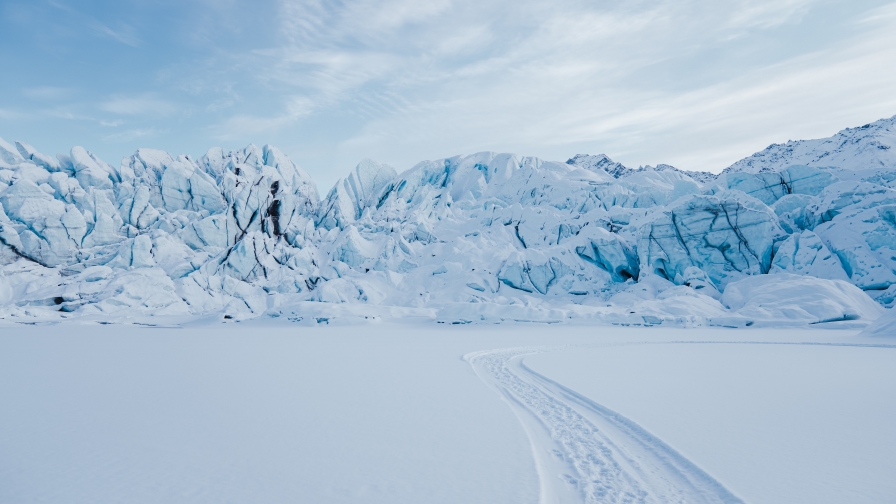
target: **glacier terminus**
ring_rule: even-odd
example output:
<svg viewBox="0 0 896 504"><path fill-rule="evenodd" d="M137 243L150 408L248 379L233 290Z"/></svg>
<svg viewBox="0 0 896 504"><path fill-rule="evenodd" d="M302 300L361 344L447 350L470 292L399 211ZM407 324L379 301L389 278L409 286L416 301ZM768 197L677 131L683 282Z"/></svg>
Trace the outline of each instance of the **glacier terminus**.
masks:
<svg viewBox="0 0 896 504"><path fill-rule="evenodd" d="M896 298L896 116L820 139L775 144L715 174L685 171L666 165L628 168L603 155L576 155L564 163L491 151L422 162L402 173L367 158L321 198L311 177L276 148L250 146L230 153L215 147L198 159L142 148L114 167L81 147L51 158L25 143L0 141L0 317L12 320L146 316L210 316L228 320L268 316L315 324L338 318L424 317L451 324L515 320L556 322L589 319L624 325L735 326L802 324L836 321L873 322Z"/></svg>

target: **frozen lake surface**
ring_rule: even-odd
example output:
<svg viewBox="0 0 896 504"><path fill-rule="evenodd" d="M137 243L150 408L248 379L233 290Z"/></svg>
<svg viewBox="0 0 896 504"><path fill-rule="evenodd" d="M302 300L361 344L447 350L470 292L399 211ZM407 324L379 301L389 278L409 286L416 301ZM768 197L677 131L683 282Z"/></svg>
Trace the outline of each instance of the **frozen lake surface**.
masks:
<svg viewBox="0 0 896 504"><path fill-rule="evenodd" d="M153 328L124 325L3 325L0 337L0 501L12 503L147 502L383 502L660 502L676 496L689 502L880 502L896 500L896 431L896 339L861 337L856 329L679 329L529 324L447 326L425 323L300 327L259 321L180 328Z"/></svg>

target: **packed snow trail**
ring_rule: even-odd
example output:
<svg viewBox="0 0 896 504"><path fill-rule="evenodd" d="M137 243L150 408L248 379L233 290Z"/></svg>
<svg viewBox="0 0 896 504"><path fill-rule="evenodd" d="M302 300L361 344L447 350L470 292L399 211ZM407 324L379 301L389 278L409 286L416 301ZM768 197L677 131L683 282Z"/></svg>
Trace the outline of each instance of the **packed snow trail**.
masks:
<svg viewBox="0 0 896 504"><path fill-rule="evenodd" d="M542 504L589 503L742 503L740 499L700 468L634 422L617 413L534 371L522 362L525 357L544 352L573 349L568 347L528 347L496 349L469 353L464 358L484 382L502 395L520 420L530 440L540 480ZM726 344L867 347L896 349L896 345L876 343L783 342L740 341L673 341L669 342L634 342L610 345L615 346L662 344Z"/></svg>
<svg viewBox="0 0 896 504"><path fill-rule="evenodd" d="M541 485L540 503L544 504L567 503L734 503L743 502L722 485L673 449L630 420L533 371L521 362L525 356L561 348L509 348L470 353L464 356L481 379L502 394L520 420L531 442Z"/></svg>

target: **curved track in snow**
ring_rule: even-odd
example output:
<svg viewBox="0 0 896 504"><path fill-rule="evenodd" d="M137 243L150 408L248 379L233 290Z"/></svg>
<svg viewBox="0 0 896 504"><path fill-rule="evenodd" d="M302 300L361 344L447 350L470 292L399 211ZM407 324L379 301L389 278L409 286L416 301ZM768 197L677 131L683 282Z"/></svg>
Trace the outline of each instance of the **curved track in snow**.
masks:
<svg viewBox="0 0 896 504"><path fill-rule="evenodd" d="M528 368L522 361L527 356L548 351L567 350L571 347L525 347L489 350L471 353L463 356L482 380L504 397L521 422L530 440L541 484L540 503L739 503L743 502L712 477L665 443L625 417ZM651 344L766 344L880 347L895 348L891 345L842 344L834 343L677 341Z"/></svg>
<svg viewBox="0 0 896 504"><path fill-rule="evenodd" d="M521 362L525 356L561 348L514 348L484 351L468 354L463 358L470 363L480 378L504 396L522 423L530 439L541 484L541 503L736 503L743 502L707 474L674 450L630 420L533 371Z"/></svg>

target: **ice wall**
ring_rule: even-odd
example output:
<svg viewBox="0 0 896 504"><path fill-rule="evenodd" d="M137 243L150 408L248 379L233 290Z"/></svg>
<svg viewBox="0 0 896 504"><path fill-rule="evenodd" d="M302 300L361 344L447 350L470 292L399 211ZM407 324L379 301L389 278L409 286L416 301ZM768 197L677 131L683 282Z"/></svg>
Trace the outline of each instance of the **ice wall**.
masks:
<svg viewBox="0 0 896 504"><path fill-rule="evenodd" d="M781 280L805 277L834 287L814 288L818 292L846 292L841 315L847 319L876 316L874 309L854 307L857 293L890 307L896 297L896 163L891 150L895 117L825 139L776 145L728 168L721 176L680 170L667 165L630 169L604 156L578 155L563 163L489 152L423 162L400 174L389 166L365 159L320 201L314 181L276 148L252 146L233 152L213 149L199 159L142 148L114 168L80 146L54 159L21 142L0 144L0 317L67 316L116 317L129 314L216 314L239 317L282 312L280 307L309 302L350 303L411 308L485 318L534 310L547 317L593 316L620 323L672 320L687 324L739 319L725 300L731 288L757 276L780 275ZM815 284L788 280L794 286Z"/></svg>

